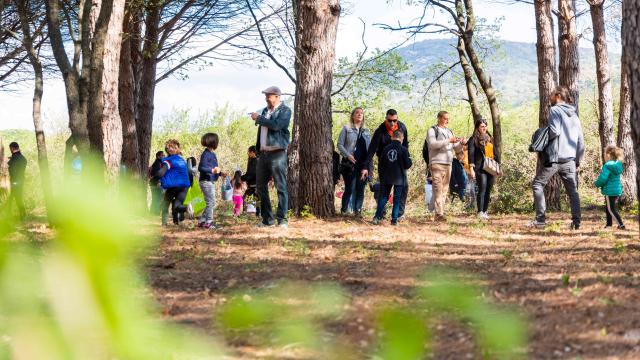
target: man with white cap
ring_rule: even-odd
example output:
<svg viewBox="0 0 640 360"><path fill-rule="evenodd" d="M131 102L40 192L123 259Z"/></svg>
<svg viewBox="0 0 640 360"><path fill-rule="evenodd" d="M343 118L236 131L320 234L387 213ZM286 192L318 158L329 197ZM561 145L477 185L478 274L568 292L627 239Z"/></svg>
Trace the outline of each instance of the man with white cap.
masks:
<svg viewBox="0 0 640 360"><path fill-rule="evenodd" d="M287 173L287 151L290 141L289 127L292 110L281 102L281 90L275 86L271 86L263 91L268 106L259 113L255 112L251 113L251 117L258 127L256 148L258 156L256 175L256 188L260 202L262 220L258 227L267 227L276 225L269 196L268 185L269 180L273 177L278 196L278 204L275 218L279 227L288 228L287 216L288 210Z"/></svg>

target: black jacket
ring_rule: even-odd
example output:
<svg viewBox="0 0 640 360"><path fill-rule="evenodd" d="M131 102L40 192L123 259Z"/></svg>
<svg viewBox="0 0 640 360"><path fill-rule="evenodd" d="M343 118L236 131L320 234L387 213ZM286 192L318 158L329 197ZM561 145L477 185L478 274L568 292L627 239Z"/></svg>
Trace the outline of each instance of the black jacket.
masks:
<svg viewBox="0 0 640 360"><path fill-rule="evenodd" d="M484 147L476 145L473 135L467 142L468 146L468 157L469 165L475 165L475 171L478 171L482 169L485 156L485 151ZM500 164L500 154L496 150L494 144L494 159Z"/></svg>
<svg viewBox="0 0 640 360"><path fill-rule="evenodd" d="M384 148L379 159L379 167L378 165L380 183L386 185L406 185L406 170L412 166L412 161L409 155L408 149L398 141L393 141Z"/></svg>
<svg viewBox="0 0 640 360"><path fill-rule="evenodd" d="M249 158L248 160L246 173L245 174L241 176L241 180L245 182L246 182L248 187L255 187L256 185L256 180L257 162L257 158Z"/></svg>
<svg viewBox="0 0 640 360"><path fill-rule="evenodd" d="M11 185L23 185L27 163L26 158L22 155L20 151L16 151L18 152L13 153L8 162L8 167Z"/></svg>
<svg viewBox="0 0 640 360"><path fill-rule="evenodd" d="M391 137L388 132L384 121L375 131L372 138L368 151L368 155L363 167L364 169L368 169L370 173L373 168L373 156L376 154L380 162L382 153L386 146L392 142ZM406 126L402 122L398 121L398 129L404 133L404 138L402 146L408 149L409 143L408 138L409 138Z"/></svg>
<svg viewBox="0 0 640 360"><path fill-rule="evenodd" d="M149 170L149 185L153 186L157 186L160 180L158 173L161 167L162 167L162 163L161 159L156 159L152 164Z"/></svg>

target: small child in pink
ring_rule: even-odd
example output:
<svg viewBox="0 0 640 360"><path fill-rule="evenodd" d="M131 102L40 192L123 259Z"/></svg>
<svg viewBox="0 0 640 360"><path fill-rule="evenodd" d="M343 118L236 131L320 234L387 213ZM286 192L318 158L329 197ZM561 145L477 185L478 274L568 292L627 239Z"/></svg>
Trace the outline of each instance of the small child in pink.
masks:
<svg viewBox="0 0 640 360"><path fill-rule="evenodd" d="M237 217L241 215L243 207L243 196L245 191L247 187L245 183L241 179L242 174L239 170L234 173L231 183L233 190L233 196L232 198L234 206L234 216Z"/></svg>

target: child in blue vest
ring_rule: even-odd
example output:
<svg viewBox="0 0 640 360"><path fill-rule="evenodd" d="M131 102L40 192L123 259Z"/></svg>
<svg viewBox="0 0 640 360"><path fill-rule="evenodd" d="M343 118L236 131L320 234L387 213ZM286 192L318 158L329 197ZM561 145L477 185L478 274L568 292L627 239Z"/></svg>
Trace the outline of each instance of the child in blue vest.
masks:
<svg viewBox="0 0 640 360"><path fill-rule="evenodd" d="M623 191L622 184L620 178L623 171L623 165L621 161L623 157L623 150L615 146L608 146L605 150L605 155L606 161L602 168L601 173L595 182L595 186L601 189L601 193L605 196L606 228L612 227L613 218L615 218L618 224L618 229L624 230L625 226L617 210L616 204Z"/></svg>
<svg viewBox="0 0 640 360"><path fill-rule="evenodd" d="M180 145L177 140L171 139L165 143L165 150L168 156L162 159L162 165L156 174L160 179L161 186L165 191L164 202L162 206L162 224L166 226L168 215L168 205L172 204L172 209L173 223L177 225L184 219L187 208L183 204L190 186L190 182L187 165L181 155Z"/></svg>

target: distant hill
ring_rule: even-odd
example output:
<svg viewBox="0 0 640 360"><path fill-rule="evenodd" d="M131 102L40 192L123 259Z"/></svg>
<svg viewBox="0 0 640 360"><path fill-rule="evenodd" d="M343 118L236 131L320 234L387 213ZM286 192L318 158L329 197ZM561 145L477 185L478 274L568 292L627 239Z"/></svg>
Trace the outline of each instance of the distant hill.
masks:
<svg viewBox="0 0 640 360"><path fill-rule="evenodd" d="M493 83L499 93L502 100L514 105L536 100L538 95L536 44L506 41L499 41L497 49L489 52L484 60L485 68L492 78ZM398 49L399 54L412 66L412 72L420 79L430 82L441 72L443 67L448 66L458 61L457 53L454 47L456 41L452 39L434 39L417 42ZM580 48L580 79L581 93L592 95L596 92L596 81L595 60L593 49ZM464 80L458 75L452 74L443 78L443 93L447 95L464 96ZM619 85L620 71L620 54L610 54L611 74L614 86ZM437 96L438 91L432 91L431 96ZM456 66L455 70L461 74L460 67Z"/></svg>

